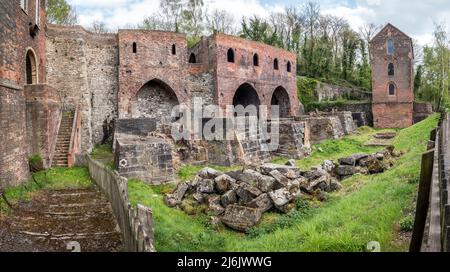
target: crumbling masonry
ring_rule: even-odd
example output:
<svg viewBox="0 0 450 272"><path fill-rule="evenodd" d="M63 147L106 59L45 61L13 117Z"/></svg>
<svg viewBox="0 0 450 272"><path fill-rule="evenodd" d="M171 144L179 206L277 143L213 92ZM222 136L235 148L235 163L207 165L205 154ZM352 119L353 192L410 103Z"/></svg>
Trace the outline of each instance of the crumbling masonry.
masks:
<svg viewBox="0 0 450 272"><path fill-rule="evenodd" d="M222 34L205 37L195 46L188 48L186 36L179 33L137 30L120 30L114 34L94 34L78 26L70 27L47 25L45 18L45 1L25 1L28 5L22 6L22 1L0 0L0 134L0 187L16 185L29 178L27 158L36 153L43 157L45 166L72 166L78 155L110 139L114 139L116 154L116 167L122 175L139 177L151 183L167 182L173 178L173 168L176 161L189 159L198 163L209 161L223 164L248 163L257 160L267 160L277 155L301 158L309 154L310 143L341 136L355 129L350 112L329 116L306 116L297 96L296 78L297 54L260 43ZM279 149L273 152L260 151L266 143L261 134L254 140L239 139L234 141L190 142L179 148L168 137L168 125L173 122L170 113L173 106L184 104L191 108L196 99L201 99L204 105L217 105L223 110L229 105L266 105L269 110L275 105L280 107L281 120L268 120L269 124L278 124L281 132ZM409 125L411 95L401 95L403 81L398 79L398 100L386 101L405 109L405 117L394 123L403 126ZM380 123L378 106L374 105L376 124ZM375 102L386 103L374 89ZM404 55L400 55L398 66L403 67ZM222 112L218 118L229 118Z"/></svg>

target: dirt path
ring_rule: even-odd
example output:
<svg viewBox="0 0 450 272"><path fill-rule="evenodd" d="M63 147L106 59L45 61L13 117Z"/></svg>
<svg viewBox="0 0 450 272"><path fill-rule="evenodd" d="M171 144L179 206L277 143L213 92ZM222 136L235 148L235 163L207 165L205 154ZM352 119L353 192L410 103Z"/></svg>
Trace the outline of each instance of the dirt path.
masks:
<svg viewBox="0 0 450 272"><path fill-rule="evenodd" d="M69 245L79 246L82 252L115 252L123 250L120 232L114 219L110 205L105 197L95 188L90 189L76 190L42 191L30 202L19 203L16 210L8 217L0 220L0 251L55 251L62 252L69 251Z"/></svg>

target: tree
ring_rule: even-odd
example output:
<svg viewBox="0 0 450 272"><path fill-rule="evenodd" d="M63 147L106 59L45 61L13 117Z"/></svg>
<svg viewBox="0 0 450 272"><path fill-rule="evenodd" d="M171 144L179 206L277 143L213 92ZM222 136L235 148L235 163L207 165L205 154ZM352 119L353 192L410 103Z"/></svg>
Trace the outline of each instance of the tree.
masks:
<svg viewBox="0 0 450 272"><path fill-rule="evenodd" d="M65 25L75 25L77 22L77 15L74 9L68 4L66 0L46 0L46 6L47 22L54 24Z"/></svg>
<svg viewBox="0 0 450 272"><path fill-rule="evenodd" d="M243 19L241 24L242 28L241 33L241 37L246 38L251 40L265 43L269 45L281 47L282 43L276 31L272 28L268 22L260 18L255 15L254 17L247 19Z"/></svg>
<svg viewBox="0 0 450 272"><path fill-rule="evenodd" d="M90 31L96 33L101 33L99 34L106 33L110 33L110 30L107 28L105 23L100 21L94 20L91 25L88 29Z"/></svg>
<svg viewBox="0 0 450 272"><path fill-rule="evenodd" d="M204 27L204 23L203 18L205 14L203 0L188 0L182 11L182 15L181 30L189 36L195 39L199 39L203 31Z"/></svg>
<svg viewBox="0 0 450 272"><path fill-rule="evenodd" d="M417 69L417 71L414 80L414 93L417 98L422 99L420 91L420 88L422 84L423 65L419 65Z"/></svg>
<svg viewBox="0 0 450 272"><path fill-rule="evenodd" d="M160 12L159 16L161 17L161 20L166 28L171 31L178 32L180 32L180 25L183 9L183 2L180 0L161 0L160 5Z"/></svg>
<svg viewBox="0 0 450 272"><path fill-rule="evenodd" d="M220 10L220 11L216 9L210 14L206 16L206 29L210 34L221 33L232 35L236 34L236 31L234 27L234 23L235 21L233 16L224 10Z"/></svg>

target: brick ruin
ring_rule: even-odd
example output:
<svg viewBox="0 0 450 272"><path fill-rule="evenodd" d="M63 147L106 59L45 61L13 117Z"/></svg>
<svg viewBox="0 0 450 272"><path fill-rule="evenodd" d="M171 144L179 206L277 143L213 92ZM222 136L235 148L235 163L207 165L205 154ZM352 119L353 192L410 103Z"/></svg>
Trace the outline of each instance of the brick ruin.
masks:
<svg viewBox="0 0 450 272"><path fill-rule="evenodd" d="M116 155L116 169L124 176L141 178L148 182L157 184L173 180L174 168L179 162L223 164L250 163L269 160L276 155L299 159L309 155L310 145L328 139L336 139L355 130L354 118L359 125L367 125L361 116L349 112L334 112L330 114L306 115L297 95L296 76L297 54L260 43L222 34L202 38L200 42L189 49L185 35L179 33L139 30L121 30L113 34L94 34L78 26L69 27L45 24L45 1L28 1L28 7L21 7L20 1L0 1L0 28L2 45L0 49L0 123L1 138L0 147L0 187L17 185L29 178L27 158L34 154L41 154L46 167L72 165L80 153L91 151L94 146L113 138ZM229 105L265 105L270 109L275 105L280 107L280 119L268 120L268 126L278 126L280 130L280 142L277 150L263 151L268 139L258 132L253 139L248 139L234 130L236 140L175 142L170 138L171 108L182 103L190 108L200 97L204 105L218 105L221 110L217 117L225 123L228 117L223 110ZM374 73L374 119L377 126L390 123L401 126L408 126L412 108L412 97L407 89L410 77L405 80L400 77L410 69L410 55L406 54L407 39L393 28L372 41L372 50L387 35L398 37L395 59L397 65L395 78L398 94L395 101L383 95L379 87L386 83L386 77ZM405 115L397 114L379 115L388 111L382 108L389 103L404 109ZM375 70L386 69L379 56L380 65L374 60ZM427 107L417 107L425 111Z"/></svg>
<svg viewBox="0 0 450 272"><path fill-rule="evenodd" d="M413 104L414 100L413 83L414 78L413 67L414 54L413 49L412 39L391 24L387 24L370 42L370 51L372 66L372 109L374 121L374 126L378 128L404 128L413 125Z"/></svg>

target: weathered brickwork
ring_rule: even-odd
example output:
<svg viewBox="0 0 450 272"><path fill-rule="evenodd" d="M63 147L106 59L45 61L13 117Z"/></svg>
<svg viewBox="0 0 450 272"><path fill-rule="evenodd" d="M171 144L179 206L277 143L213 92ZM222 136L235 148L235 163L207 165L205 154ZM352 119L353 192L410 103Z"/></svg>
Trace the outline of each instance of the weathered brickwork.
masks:
<svg viewBox="0 0 450 272"><path fill-rule="evenodd" d="M185 103L190 106L190 93L185 84L187 73L187 43L186 36L182 34L167 32L136 30L119 30L118 36L120 65L119 68L119 93L118 98L119 118L124 118L133 117L131 109L134 100L140 91L147 89L146 84L153 80L165 87L157 90L168 92L166 96L175 97L178 103ZM155 100L152 104L154 108L162 107Z"/></svg>
<svg viewBox="0 0 450 272"><path fill-rule="evenodd" d="M29 177L28 171L27 152L27 138L25 116L25 99L23 91L15 90L0 86L0 155L0 187L11 186L17 185Z"/></svg>
<svg viewBox="0 0 450 272"><path fill-rule="evenodd" d="M35 85L25 85L26 103L27 137L27 142L29 146L28 154L40 154L43 159L45 168L51 166L56 144L58 130L61 118L61 100L59 94L56 90L45 84L39 84Z"/></svg>
<svg viewBox="0 0 450 272"><path fill-rule="evenodd" d="M20 1L0 0L0 6L0 101L0 155L0 187L11 185L17 185L29 178L27 158L29 154L30 146L27 136L26 103L24 89L24 85L46 82L45 33L45 1L38 1L40 6L36 7L36 1L30 1L27 10L21 10Z"/></svg>
<svg viewBox="0 0 450 272"><path fill-rule="evenodd" d="M390 24L387 24L372 40L370 44L370 50L372 66L372 83L373 87L372 96L372 108L374 119L374 126L380 128L403 128L413 125L413 103L414 99L413 88L413 60L414 58L411 38ZM388 45L392 41L391 48L393 52L389 54ZM388 90L391 83L396 88Z"/></svg>
<svg viewBox="0 0 450 272"><path fill-rule="evenodd" d="M48 82L60 92L65 109L74 109L76 105L80 105L82 125L82 150L89 150L96 144L100 144L105 137L103 129L104 125L117 118L118 62L118 55L117 36L113 34L93 34L80 27L65 27L48 25L47 49L48 69Z"/></svg>
<svg viewBox="0 0 450 272"><path fill-rule="evenodd" d="M217 34L207 39L203 39L199 44L189 51L189 55L194 54L198 62L201 62L203 66L202 71L211 71L215 76L215 82L214 86L215 100L220 107L224 109L227 105L240 104L239 99L236 99L236 94L239 88L244 85L256 93L259 105L269 105L280 103L289 110L283 113L285 117L299 115L299 102L297 98L296 79L296 54L260 43L222 34ZM279 101L273 97L277 89L285 92L287 101ZM229 59L229 49L232 50L232 60ZM275 69L275 60L279 63ZM290 65L290 72L287 70Z"/></svg>

